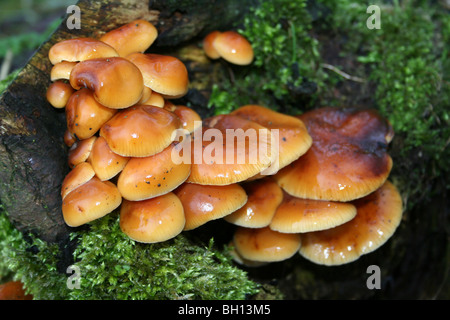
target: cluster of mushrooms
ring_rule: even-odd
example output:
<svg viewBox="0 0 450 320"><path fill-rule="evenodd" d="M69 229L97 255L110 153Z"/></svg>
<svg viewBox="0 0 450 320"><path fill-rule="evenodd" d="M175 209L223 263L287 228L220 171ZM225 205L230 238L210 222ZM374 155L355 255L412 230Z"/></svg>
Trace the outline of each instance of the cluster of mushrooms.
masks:
<svg viewBox="0 0 450 320"><path fill-rule="evenodd" d="M119 210L121 230L134 241L145 243L154 243L169 240L182 232L197 228L212 220L222 219L237 226L231 241L234 259L239 263L252 266L288 259L297 253L318 264L335 265L350 262L382 245L394 232L401 220L402 202L397 189L387 179L393 163L386 149L393 136L392 126L373 110L322 108L307 112L300 116L289 116L260 105L245 105L230 113L202 119L192 108L171 102L187 93L189 84L188 72L184 64L175 57L147 52L157 37L157 30L149 21L137 20L103 34L99 39L75 38L56 43L49 49L49 58L52 64L51 83L47 91L47 99L54 108L65 108L67 127L64 140L69 148L68 163L71 170L64 179L61 189L63 217L68 226L77 227ZM228 130L250 129L268 134L258 137L257 144L232 145L234 156L241 154L248 156L261 143L276 144L277 153L255 162L226 161L210 163L194 152L183 155L191 161L174 162L173 154L188 143L193 147L200 145L200 150L223 148L223 160L230 149L227 141L218 142L205 136L210 128L227 135ZM254 59L251 44L235 31L215 31L204 37L203 48L206 56L212 59L223 59L236 65L249 65ZM179 141L174 134L178 129L185 133ZM276 170L266 174L276 160ZM277 131L276 142L271 134Z"/></svg>

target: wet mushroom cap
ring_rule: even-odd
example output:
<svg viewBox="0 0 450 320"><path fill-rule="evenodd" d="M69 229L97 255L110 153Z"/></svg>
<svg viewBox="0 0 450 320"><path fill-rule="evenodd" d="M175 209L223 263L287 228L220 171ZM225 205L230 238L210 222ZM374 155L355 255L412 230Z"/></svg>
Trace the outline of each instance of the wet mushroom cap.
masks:
<svg viewBox="0 0 450 320"><path fill-rule="evenodd" d="M72 168L81 163L87 161L87 158L88 159L94 143L97 138L97 136L93 136L91 137L83 140L79 140L73 143L68 152L68 164L70 168Z"/></svg>
<svg viewBox="0 0 450 320"><path fill-rule="evenodd" d="M156 39L158 34L157 30L154 25L147 21L146 20L138 19L106 33L100 37L100 41L104 42L114 48L121 57L125 57L130 54L136 52L143 52L147 50Z"/></svg>
<svg viewBox="0 0 450 320"><path fill-rule="evenodd" d="M116 114L118 110L106 107L99 103L94 97L94 93L90 90L86 88L82 88L71 95L66 106L66 117L67 127L71 133L73 133L78 139L82 140L87 139L95 135L102 126L105 123Z"/></svg>
<svg viewBox="0 0 450 320"><path fill-rule="evenodd" d="M329 229L335 227L351 220L356 216L356 207L350 203L304 199L293 197L286 193L284 193L283 201L277 209L269 226L273 230L285 233L301 233Z"/></svg>
<svg viewBox="0 0 450 320"><path fill-rule="evenodd" d="M51 47L48 54L50 62L54 65L63 61L74 62L82 61L91 59L111 57L117 57L118 54L114 48L103 42L92 38L88 38L77 38L60 41Z"/></svg>
<svg viewBox="0 0 450 320"><path fill-rule="evenodd" d="M179 98L187 94L189 81L188 74L186 67L182 61L175 57L165 55L146 53L133 53L125 57L137 66L142 73L144 84L154 91L159 93L166 97L175 98Z"/></svg>
<svg viewBox="0 0 450 320"><path fill-rule="evenodd" d="M193 109L183 105L175 105L168 101L164 102L164 109L168 110L176 114L181 121L182 129L184 129L191 133L198 129L202 124L202 120L199 114Z"/></svg>
<svg viewBox="0 0 450 320"><path fill-rule="evenodd" d="M242 207L247 202L247 195L242 187L237 184L233 184L222 186L208 186L188 183L184 183L174 191L183 205L186 221L184 229L185 231L194 229L210 221L225 217L236 210Z"/></svg>
<svg viewBox="0 0 450 320"><path fill-rule="evenodd" d="M301 234L302 240L302 247L300 250L300 254L307 259L317 264L330 265L339 265L351 262L357 260L361 255L366 254L375 250L384 244L394 233L401 221L403 209L401 196L395 186L391 182L387 181L379 189L365 197L351 202L357 207L357 213L356 217L348 222L334 228L320 231Z"/></svg>
<svg viewBox="0 0 450 320"><path fill-rule="evenodd" d="M217 51L213 46L213 42L215 39L221 32L217 31L213 31L209 33L208 33L203 40L202 45L203 45L203 49L207 57L211 59L219 59L220 57L219 53Z"/></svg>
<svg viewBox="0 0 450 320"><path fill-rule="evenodd" d="M63 215L65 223L72 227L76 227L100 218L108 214L118 208L122 202L122 198L116 186L111 181L100 181L96 176L91 179L68 194L63 201L62 208Z"/></svg>
<svg viewBox="0 0 450 320"><path fill-rule="evenodd" d="M282 261L290 258L295 254L296 254L301 246L301 239L299 234L291 234L274 231L267 227L261 228L252 228L238 227L233 236L233 243L238 254L244 259L253 261L268 262Z"/></svg>
<svg viewBox="0 0 450 320"><path fill-rule="evenodd" d="M69 80L70 78L70 74L73 68L78 62L63 61L58 63L53 66L50 73L50 77L51 81L61 80L59 79Z"/></svg>
<svg viewBox="0 0 450 320"><path fill-rule="evenodd" d="M245 205L228 216L224 217L224 220L233 224L249 228L260 228L268 226L272 220L273 216L283 199L283 192L276 182L270 178L263 179L242 183L242 186L249 197Z"/></svg>
<svg viewBox="0 0 450 320"><path fill-rule="evenodd" d="M105 138L112 151L125 157L147 157L160 152L169 146L175 139L173 132L181 127L181 120L173 113L158 107L145 105L139 105L120 111L104 124L100 130L99 134Z"/></svg>
<svg viewBox="0 0 450 320"><path fill-rule="evenodd" d="M234 31L225 31L216 36L212 44L213 47L222 58L234 64L239 65L248 65L253 61L254 55L253 49L251 45L245 37Z"/></svg>
<svg viewBox="0 0 450 320"><path fill-rule="evenodd" d="M176 152L177 144L173 143L162 151L149 157L133 157L127 163L120 174L118 180L117 185L122 195L125 199L135 201L153 198L172 191L184 182L189 176L191 167L191 163L175 163L172 159L172 152Z"/></svg>
<svg viewBox="0 0 450 320"><path fill-rule="evenodd" d="M378 189L386 180L392 168L392 159L387 152L388 145L386 138L392 134L392 127L374 110L341 109L335 108L321 108L305 113L299 117L305 124L313 140L311 148L300 158L278 172L274 177L282 188L292 196L309 199L336 201L350 201L364 196Z"/></svg>
<svg viewBox="0 0 450 320"><path fill-rule="evenodd" d="M53 107L58 108L63 108L67 105L68 101L72 94L73 94L74 90L71 85L65 82L59 80L50 84L48 88L46 93L46 97L48 101Z"/></svg>
<svg viewBox="0 0 450 320"><path fill-rule="evenodd" d="M86 162L83 162L73 168L65 177L62 183L61 191L61 195L63 200L68 194L80 186L84 184L90 180L95 176L95 172L90 164Z"/></svg>
<svg viewBox="0 0 450 320"><path fill-rule="evenodd" d="M125 58L117 57L112 58L102 58L86 60L79 63L72 69L70 76L70 83L74 89L78 90L85 87L93 91L95 99L104 106L115 109L123 109L131 106L135 104L141 99L144 87L142 75L137 67Z"/></svg>
<svg viewBox="0 0 450 320"><path fill-rule="evenodd" d="M132 201L124 200L120 210L120 228L127 236L136 241L143 243L155 243L165 241L173 238L183 231L185 220L183 207L180 201L176 195L171 192L164 195L150 199L141 201Z"/></svg>
<svg viewBox="0 0 450 320"><path fill-rule="evenodd" d="M165 102L164 98L160 93L156 92L153 91L148 99L143 103L142 104L155 106L158 107L163 108L165 104Z"/></svg>

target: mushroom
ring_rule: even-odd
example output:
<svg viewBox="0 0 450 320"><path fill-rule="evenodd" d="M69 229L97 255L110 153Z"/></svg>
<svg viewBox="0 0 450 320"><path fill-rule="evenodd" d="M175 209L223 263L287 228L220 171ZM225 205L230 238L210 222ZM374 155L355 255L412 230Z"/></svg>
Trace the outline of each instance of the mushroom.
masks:
<svg viewBox="0 0 450 320"><path fill-rule="evenodd" d="M222 218L230 214L244 205L247 200L247 195L244 189L239 184L233 184L222 186L208 186L188 183L184 183L174 191L182 203L184 210L186 222L184 229L185 231L194 229L210 221Z"/></svg>
<svg viewBox="0 0 450 320"><path fill-rule="evenodd" d="M232 242L239 257L255 262L271 262L282 261L290 258L297 253L301 246L301 241L300 234L296 234L282 233L272 230L268 227L260 228L252 228L238 227L234 234Z"/></svg>
<svg viewBox="0 0 450 320"><path fill-rule="evenodd" d="M9 282L2 283L0 286L0 301L11 300L9 301L16 300L31 300L33 299L33 295L29 294L27 294L23 286L23 283L19 281L7 281Z"/></svg>
<svg viewBox="0 0 450 320"><path fill-rule="evenodd" d="M182 232L185 224L185 220L183 207L177 196L173 192L168 193L151 199L140 201L133 201L123 200L120 210L120 227L123 232L134 241L145 243L155 243L165 241L175 237Z"/></svg>
<svg viewBox="0 0 450 320"><path fill-rule="evenodd" d="M62 211L64 220L68 226L77 227L100 218L110 213L116 209L121 205L122 199L121 195L116 186L111 181L101 181L95 176L88 181L67 194L62 203Z"/></svg>
<svg viewBox="0 0 450 320"><path fill-rule="evenodd" d="M304 199L293 197L284 192L283 200L273 216L269 226L273 230L285 233L301 233L329 229L335 227L351 220L356 216L356 207L350 203Z"/></svg>
<svg viewBox="0 0 450 320"><path fill-rule="evenodd" d="M144 80L144 84L156 92L160 93L166 98L179 98L187 94L189 81L186 66L178 58L166 55L137 53L133 53L125 57L137 66L141 72Z"/></svg>
<svg viewBox="0 0 450 320"><path fill-rule="evenodd" d="M145 104L151 97L153 92L152 91L149 87L145 86L144 85L142 95L140 100L136 103L136 105ZM150 105L151 105L151 103L147 103Z"/></svg>
<svg viewBox="0 0 450 320"><path fill-rule="evenodd" d="M68 164L70 168L72 168L79 164L88 160L91 151L94 143L97 138L97 136L93 136L91 137L83 140L79 140L73 143L68 152Z"/></svg>
<svg viewBox="0 0 450 320"><path fill-rule="evenodd" d="M356 260L361 256L375 250L384 244L394 233L401 221L403 209L401 197L396 187L390 182L386 181L381 187L374 192L360 199L351 202L357 208L357 213L356 217L348 222L334 228L321 231L311 232L301 234L302 242L302 247L300 250L300 254L307 259L315 263L325 265L339 265L348 263Z"/></svg>
<svg viewBox="0 0 450 320"><path fill-rule="evenodd" d="M181 127L181 121L174 113L158 107L146 105L138 105L120 111L102 126L99 132L100 136L104 137L112 151L124 157L147 157L153 155L162 151L170 145L175 139L173 132Z"/></svg>
<svg viewBox="0 0 450 320"><path fill-rule="evenodd" d="M86 88L82 88L71 95L67 103L66 110L66 117L67 127L71 133L73 133L78 139L82 140L87 139L95 135L102 126L117 113L118 110L106 107L99 103L94 97L94 93L90 90Z"/></svg>
<svg viewBox="0 0 450 320"><path fill-rule="evenodd" d="M83 162L73 168L65 177L62 183L61 192L61 196L63 200L67 195L78 187L84 184L90 180L95 176L95 172L90 164L86 162Z"/></svg>
<svg viewBox="0 0 450 320"><path fill-rule="evenodd" d="M320 108L306 113L298 117L305 123L313 142L312 147L300 158L278 172L274 177L282 188L291 195L299 198L334 201L350 201L367 195L379 188L386 180L392 167L392 159L387 152L387 146L393 134L392 127L375 110L366 110L327 108Z"/></svg>
<svg viewBox="0 0 450 320"><path fill-rule="evenodd" d="M129 157L123 157L113 152L109 147L106 141L103 137L98 137L93 143L91 151L87 160L91 164L96 176L102 181L110 180L123 170L123 169L129 160Z"/></svg>
<svg viewBox="0 0 450 320"><path fill-rule="evenodd" d="M283 192L276 182L268 177L263 179L242 183L242 186L248 195L248 199L245 205L231 214L224 217L226 221L239 226L250 228L261 228L269 225L278 207L281 203L283 199Z"/></svg>
<svg viewBox="0 0 450 320"><path fill-rule="evenodd" d="M64 142L69 148L72 147L77 140L73 133L71 133L67 128L63 136Z"/></svg>
<svg viewBox="0 0 450 320"><path fill-rule="evenodd" d="M65 80L69 80L71 71L78 62L62 61L60 62L55 64L52 68L50 73L50 77L51 81L61 80L61 79Z"/></svg>
<svg viewBox="0 0 450 320"><path fill-rule="evenodd" d="M203 45L203 49L207 57L211 59L219 59L220 55L215 48L214 49L213 43L216 38L221 32L217 31L213 31L209 33L208 33L203 40L202 45Z"/></svg>
<svg viewBox="0 0 450 320"><path fill-rule="evenodd" d="M103 42L92 38L85 37L83 38L77 38L60 41L52 46L49 51L48 55L50 62L54 65L63 61L73 62L77 62L92 59L101 58L118 57L118 54L114 48Z"/></svg>
<svg viewBox="0 0 450 320"><path fill-rule="evenodd" d="M152 91L151 95L150 96L145 102L141 103L142 104L156 106L162 108L164 107L165 103L164 97L159 93L157 92Z"/></svg>
<svg viewBox="0 0 450 320"><path fill-rule="evenodd" d="M172 143L162 151L149 157L134 157L129 160L123 169L119 176L117 184L119 190L125 199L135 201L153 198L170 192L183 183L189 177L191 166L189 163L174 163L172 160L172 151L177 148L177 143Z"/></svg>
<svg viewBox="0 0 450 320"><path fill-rule="evenodd" d="M183 105L176 105L167 100L164 104L164 109L172 112L177 115L181 122L181 128L186 130L190 133L192 133L199 128L202 124L202 120L199 114L193 109Z"/></svg>
<svg viewBox="0 0 450 320"><path fill-rule="evenodd" d="M53 107L58 108L63 108L67 105L68 101L72 94L73 94L74 90L71 85L63 81L56 81L51 83L48 88L46 93L46 97L48 101Z"/></svg>
<svg viewBox="0 0 450 320"><path fill-rule="evenodd" d="M158 35L157 29L149 21L138 19L124 25L116 29L110 31L101 36L99 40L113 47L121 57L125 57L130 54L136 52L143 52L147 50L155 40Z"/></svg>
<svg viewBox="0 0 450 320"><path fill-rule="evenodd" d="M138 68L132 63L125 58L117 57L111 58L102 58L86 60L78 63L72 70L70 76L70 83L74 89L78 90L85 87L93 91L95 99L101 104L112 109L121 109L129 107L135 104L141 99L144 86L142 75Z"/></svg>
<svg viewBox="0 0 450 320"><path fill-rule="evenodd" d="M212 45L220 57L231 63L238 65L247 65L251 63L254 58L254 54L253 49L251 45L245 37L238 33L234 31L225 31L215 36Z"/></svg>

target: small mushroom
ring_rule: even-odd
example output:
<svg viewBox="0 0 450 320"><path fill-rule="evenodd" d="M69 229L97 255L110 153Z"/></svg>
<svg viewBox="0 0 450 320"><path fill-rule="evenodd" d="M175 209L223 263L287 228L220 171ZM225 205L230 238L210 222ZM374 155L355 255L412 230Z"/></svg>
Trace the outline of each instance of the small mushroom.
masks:
<svg viewBox="0 0 450 320"><path fill-rule="evenodd" d="M351 220L356 216L356 207L350 203L304 199L293 197L284 192L283 201L277 209L269 226L273 230L285 233L301 233L329 229L335 227Z"/></svg>
<svg viewBox="0 0 450 320"><path fill-rule="evenodd" d="M300 254L307 259L315 263L325 265L339 265L348 263L357 260L362 255L372 252L384 244L394 233L401 221L403 210L401 197L396 187L391 182L386 181L382 186L374 192L360 199L351 202L357 208L357 213L356 217L348 222L331 229L301 234L302 242L302 247L300 250Z"/></svg>
<svg viewBox="0 0 450 320"><path fill-rule="evenodd" d="M175 114L162 108L146 105L140 105L121 110L102 126L99 132L100 136L104 137L112 151L124 157L147 157L153 155L162 151L170 145L176 137L172 133L181 127L181 121Z"/></svg>
<svg viewBox="0 0 450 320"><path fill-rule="evenodd" d="M239 226L250 228L261 228L269 225L278 207L281 203L283 199L283 191L273 179L268 177L263 179L242 183L242 185L248 196L248 200L244 206L231 214L224 217L226 221Z"/></svg>
<svg viewBox="0 0 450 320"><path fill-rule="evenodd" d="M203 49L207 57L211 59L219 59L220 55L215 48L214 49L213 43L215 39L221 32L219 31L213 31L209 33L208 33L203 40L202 45L203 45Z"/></svg>
<svg viewBox="0 0 450 320"><path fill-rule="evenodd" d="M110 213L119 207L122 202L122 197L116 186L111 181L101 181L95 175L92 179L75 189L64 198L62 206L62 211L64 220L68 226L77 227L100 218Z"/></svg>
<svg viewBox="0 0 450 320"><path fill-rule="evenodd" d="M99 40L113 47L121 57L125 57L130 54L136 52L143 52L147 50L157 38L158 32L154 25L147 21L146 20L138 19L124 25L116 29L110 31L101 36Z"/></svg>
<svg viewBox="0 0 450 320"><path fill-rule="evenodd" d="M67 129L66 130L63 137L64 141L64 142L69 148L73 146L76 142L77 141L76 136Z"/></svg>
<svg viewBox="0 0 450 320"><path fill-rule="evenodd" d="M70 168L72 168L79 164L88 160L91 151L94 143L97 138L97 136L96 136L89 137L91 138L76 141L70 148L68 152L68 164Z"/></svg>
<svg viewBox="0 0 450 320"><path fill-rule="evenodd" d="M125 58L117 57L111 58L102 58L86 60L79 63L72 69L70 76L70 83L74 89L78 90L85 87L93 91L95 99L101 104L112 109L123 109L131 106L135 104L141 99L144 87L142 75L138 68L132 63Z"/></svg>
<svg viewBox="0 0 450 320"><path fill-rule="evenodd" d="M59 80L50 84L48 88L46 93L46 97L49 103L54 107L59 109L65 107L74 91L70 84L60 80Z"/></svg>
<svg viewBox="0 0 450 320"><path fill-rule="evenodd" d="M71 95L67 103L65 111L66 111L66 117L67 127L71 133L73 133L78 139L82 140L87 139L95 135L102 126L117 113L118 110L106 107L99 103L94 97L94 93L90 90L86 88L82 88Z"/></svg>
<svg viewBox="0 0 450 320"><path fill-rule="evenodd" d="M299 198L345 202L360 198L378 189L386 180L392 167L392 159L387 152L388 142L387 138L393 135L392 126L374 110L365 110L330 108L320 108L303 114L299 117L305 124L313 141L311 148L300 158L278 172L274 177L282 188L291 195Z"/></svg>
<svg viewBox="0 0 450 320"><path fill-rule="evenodd" d="M194 229L199 227L210 221L222 218L230 214L244 205L247 200L247 195L244 189L239 184L233 184L222 186L208 186L188 183L184 183L174 191L183 205L186 221L184 229L185 231Z"/></svg>
<svg viewBox="0 0 450 320"><path fill-rule="evenodd" d="M124 198L128 200L137 201L156 197L172 191L184 182L190 174L191 164L187 163L176 163L172 161L172 152L177 147L177 143L172 143L162 151L149 157L135 157L130 159L125 166L119 176L117 184L119 190Z"/></svg>
<svg viewBox="0 0 450 320"><path fill-rule="evenodd" d="M232 242L238 255L244 259L256 262L271 262L282 261L290 258L297 253L301 246L301 241L300 234L294 234L282 233L272 230L268 227L260 228L252 228L238 227L234 234Z"/></svg>
<svg viewBox="0 0 450 320"><path fill-rule="evenodd" d="M254 54L252 46L246 38L240 34L234 31L225 31L215 36L215 37L212 43L213 47L220 56L222 58L231 63L238 65L247 65L251 64L254 58Z"/></svg>
<svg viewBox="0 0 450 320"><path fill-rule="evenodd" d="M153 92L152 91L149 87L145 86L144 85L142 96L140 100L136 103L136 105L145 104L151 97ZM147 104L151 105L151 103L149 103Z"/></svg>
<svg viewBox="0 0 450 320"><path fill-rule="evenodd" d="M149 105L150 105L158 107L163 108L165 104L165 102L164 98L160 93L152 91L150 97L144 102L140 104Z"/></svg>
<svg viewBox="0 0 450 320"><path fill-rule="evenodd" d="M52 46L49 51L48 55L50 62L54 65L63 61L73 62L77 62L92 59L101 58L118 57L118 54L114 48L103 42L92 38L84 37L86 38L77 38L60 41Z"/></svg>
<svg viewBox="0 0 450 320"><path fill-rule="evenodd" d="M61 196L63 200L68 194L80 186L91 180L95 176L95 172L90 164L86 162L83 162L73 168L65 177L62 183L61 192Z"/></svg>
<svg viewBox="0 0 450 320"><path fill-rule="evenodd" d="M130 61L136 65L142 73L144 84L150 88L155 92L162 94L166 98L179 98L187 94L189 81L187 69L183 62L178 59L178 58L166 55L146 53L133 53L125 57Z"/></svg>
<svg viewBox="0 0 450 320"><path fill-rule="evenodd" d="M185 220L183 207L179 199L174 193L171 192L151 199L140 201L133 201L123 200L120 210L120 227L123 232L134 241L145 243L154 243L166 241L175 237L182 232L185 224Z"/></svg>
<svg viewBox="0 0 450 320"><path fill-rule="evenodd" d="M51 81L62 80L69 80L71 72L74 67L78 62L62 61L60 62L55 64L52 68L50 73L50 77Z"/></svg>
<svg viewBox="0 0 450 320"><path fill-rule="evenodd" d="M177 115L181 122L182 127L181 128L186 130L190 133L192 133L199 128L202 124L202 120L199 114L193 109L183 105L176 105L167 100L164 104L164 109L172 112Z"/></svg>

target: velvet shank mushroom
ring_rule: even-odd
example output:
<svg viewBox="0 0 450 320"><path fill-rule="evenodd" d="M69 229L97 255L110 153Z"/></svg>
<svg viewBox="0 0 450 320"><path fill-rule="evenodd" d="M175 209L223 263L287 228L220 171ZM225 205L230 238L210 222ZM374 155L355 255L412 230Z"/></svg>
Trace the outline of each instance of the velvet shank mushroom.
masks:
<svg viewBox="0 0 450 320"><path fill-rule="evenodd" d="M59 109L64 108L67 104L69 99L75 90L67 83L59 80L50 84L48 88L46 93L46 97L49 103L54 107Z"/></svg>
<svg viewBox="0 0 450 320"><path fill-rule="evenodd" d="M240 34L234 31L226 31L214 36L214 40L212 42L213 47L220 57L231 63L238 65L248 65L252 62L254 58L254 54L253 49L251 45L247 39Z"/></svg>
<svg viewBox="0 0 450 320"><path fill-rule="evenodd" d="M334 201L350 201L364 196L378 189L386 180L392 167L392 159L387 152L387 147L393 135L393 130L389 123L373 110L363 110L328 108L321 108L305 113L299 117L305 124L313 141L312 147L300 158L278 172L274 177L282 188L291 195L299 198Z"/></svg>

